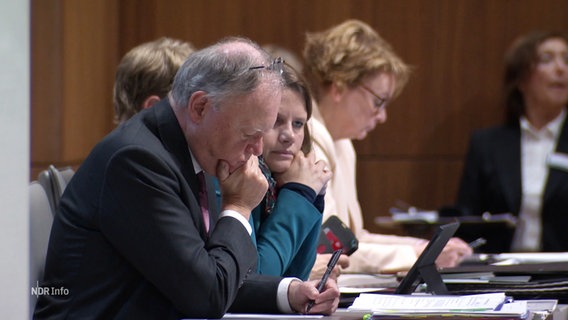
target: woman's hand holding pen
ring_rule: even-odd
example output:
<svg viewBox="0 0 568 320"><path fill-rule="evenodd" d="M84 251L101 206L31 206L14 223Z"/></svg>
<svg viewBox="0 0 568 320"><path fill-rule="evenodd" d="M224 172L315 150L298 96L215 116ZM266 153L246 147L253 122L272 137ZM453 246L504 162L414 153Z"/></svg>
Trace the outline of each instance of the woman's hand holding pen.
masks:
<svg viewBox="0 0 568 320"><path fill-rule="evenodd" d="M336 311L338 306L340 293L336 281L330 278L329 278L322 292L320 293L317 288L320 280L315 280L303 282L297 281L292 281L290 284L288 294L290 305L295 312L302 313L306 313L306 310L311 300L315 302L309 312L311 314L318 314L329 315Z"/></svg>

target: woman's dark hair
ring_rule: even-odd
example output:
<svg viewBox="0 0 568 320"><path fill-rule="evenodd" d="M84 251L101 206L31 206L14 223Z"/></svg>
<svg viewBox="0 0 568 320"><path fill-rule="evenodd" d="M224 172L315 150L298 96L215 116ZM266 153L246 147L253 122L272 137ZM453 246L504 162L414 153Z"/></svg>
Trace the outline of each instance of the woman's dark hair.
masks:
<svg viewBox="0 0 568 320"><path fill-rule="evenodd" d="M303 76L290 65L288 63L284 63L283 70L284 88L289 89L297 93L302 97L305 107L307 114L307 119L311 118L313 106L312 105L312 96L309 88ZM312 140L307 123L304 126L304 141L303 139L301 150L306 154L311 150L312 144Z"/></svg>
<svg viewBox="0 0 568 320"><path fill-rule="evenodd" d="M505 58L504 84L505 120L506 124L517 124L519 119L525 112L525 103L523 95L519 88L520 83L529 77L535 66L538 61L538 56L537 52L539 45L548 40L554 38L564 39L568 44L568 34L563 32L551 31L534 31L519 38L513 43L506 53Z"/></svg>

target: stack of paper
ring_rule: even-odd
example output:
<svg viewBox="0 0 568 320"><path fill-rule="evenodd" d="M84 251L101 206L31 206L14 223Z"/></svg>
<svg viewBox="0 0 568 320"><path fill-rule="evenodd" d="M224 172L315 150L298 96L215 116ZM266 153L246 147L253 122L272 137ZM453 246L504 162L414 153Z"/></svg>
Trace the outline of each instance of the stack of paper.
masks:
<svg viewBox="0 0 568 320"><path fill-rule="evenodd" d="M341 293L356 293L369 292L394 290L398 285L398 281L396 275L392 274L391 275L377 274L342 274L338 277L337 282L338 286Z"/></svg>
<svg viewBox="0 0 568 320"><path fill-rule="evenodd" d="M534 263L564 262L568 261L568 252L556 252L552 253L544 252L532 252L528 253L509 253L493 254L492 257L495 261L492 265L512 265Z"/></svg>
<svg viewBox="0 0 568 320"><path fill-rule="evenodd" d="M484 283L512 283L510 284L528 283L531 279L531 275L519 275L497 276L492 272L470 272L468 273L447 273L441 275L444 283L449 284L461 284Z"/></svg>
<svg viewBox="0 0 568 320"><path fill-rule="evenodd" d="M418 317L452 317L518 319L524 319L528 316L527 301L512 301L503 293L491 293L487 294L456 296L446 295L394 295L372 294L362 294L357 298L349 309L351 311L361 311L372 312L374 319L390 319Z"/></svg>

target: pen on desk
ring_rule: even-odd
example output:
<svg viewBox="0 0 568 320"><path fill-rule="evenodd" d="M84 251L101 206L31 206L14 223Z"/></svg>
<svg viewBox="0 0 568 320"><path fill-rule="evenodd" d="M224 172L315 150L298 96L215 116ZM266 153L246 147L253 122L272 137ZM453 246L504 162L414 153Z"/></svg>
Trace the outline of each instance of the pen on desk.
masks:
<svg viewBox="0 0 568 320"><path fill-rule="evenodd" d="M334 251L330 260L327 265L326 271L324 273L317 287L318 291L321 293L323 290L327 281L339 259L340 255L341 255L343 250L341 249L337 249L339 250ZM313 306L315 302L316 301L310 301L308 304L307 308L306 313L310 311L310 310Z"/></svg>
<svg viewBox="0 0 568 320"><path fill-rule="evenodd" d="M484 238L479 238L473 241L468 244L471 249L475 249L478 248L483 245L486 244L487 240Z"/></svg>

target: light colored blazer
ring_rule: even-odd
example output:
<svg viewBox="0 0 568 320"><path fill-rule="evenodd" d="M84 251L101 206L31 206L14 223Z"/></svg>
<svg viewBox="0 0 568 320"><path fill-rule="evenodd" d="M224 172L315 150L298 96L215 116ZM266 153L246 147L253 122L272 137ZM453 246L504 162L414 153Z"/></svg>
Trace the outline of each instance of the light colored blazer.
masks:
<svg viewBox="0 0 568 320"><path fill-rule="evenodd" d="M323 221L332 215L338 216L345 224L349 226L356 235L359 241L359 249L350 257L350 265L344 272L365 273L376 273L391 270L406 270L410 268L417 258L413 245L421 240L415 238L390 235L373 234L364 229L362 212L358 201L356 179L356 154L350 139L343 139L334 141L316 110L313 117L309 122L316 158L326 161L333 173L327 188Z"/></svg>

